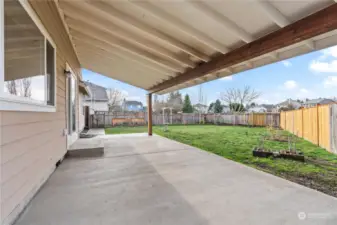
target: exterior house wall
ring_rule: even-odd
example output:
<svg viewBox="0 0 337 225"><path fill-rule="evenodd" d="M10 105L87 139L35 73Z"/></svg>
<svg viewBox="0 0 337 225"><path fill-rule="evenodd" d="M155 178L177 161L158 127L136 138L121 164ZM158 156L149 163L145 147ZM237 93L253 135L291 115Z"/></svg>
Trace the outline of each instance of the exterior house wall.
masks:
<svg viewBox="0 0 337 225"><path fill-rule="evenodd" d="M0 112L0 131L1 169L1 224L11 224L47 179L54 170L58 161L62 160L67 150L66 137L63 130L67 128L67 119L66 80L64 73L67 63L71 66L75 73L80 77L80 66L58 12L54 1L30 1L32 7L39 17L41 21L56 44L57 59L56 57L56 112L34 112L12 111L4 111Z"/></svg>
<svg viewBox="0 0 337 225"><path fill-rule="evenodd" d="M127 107L126 105L126 110L129 111L137 111L138 112L143 111L143 107L141 107L138 105L128 105Z"/></svg>

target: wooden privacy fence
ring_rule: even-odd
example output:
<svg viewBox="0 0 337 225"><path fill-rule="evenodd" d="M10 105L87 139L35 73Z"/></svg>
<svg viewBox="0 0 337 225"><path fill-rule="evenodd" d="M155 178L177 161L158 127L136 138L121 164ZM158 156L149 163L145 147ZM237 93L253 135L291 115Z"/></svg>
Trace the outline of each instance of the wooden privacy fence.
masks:
<svg viewBox="0 0 337 225"><path fill-rule="evenodd" d="M259 126L268 126L279 127L280 116L279 113L236 113L234 114L206 114L206 121L211 123L218 124L240 125Z"/></svg>
<svg viewBox="0 0 337 225"><path fill-rule="evenodd" d="M311 108L303 108L298 110L286 111L280 113L280 126L281 128L290 132L332 152L336 153L336 141L334 137L335 129L336 122L333 116L337 113L337 109L335 104L330 105L319 105L315 107Z"/></svg>
<svg viewBox="0 0 337 225"><path fill-rule="evenodd" d="M210 114L188 113L176 113L172 115L168 113L169 114L153 114L152 119L154 125L169 124L219 124L238 125L261 126L270 126L279 127L280 116L279 113L246 113L224 114ZM143 125L147 124L147 112L113 112L97 111L91 118L92 127L99 127L128 126L134 126Z"/></svg>

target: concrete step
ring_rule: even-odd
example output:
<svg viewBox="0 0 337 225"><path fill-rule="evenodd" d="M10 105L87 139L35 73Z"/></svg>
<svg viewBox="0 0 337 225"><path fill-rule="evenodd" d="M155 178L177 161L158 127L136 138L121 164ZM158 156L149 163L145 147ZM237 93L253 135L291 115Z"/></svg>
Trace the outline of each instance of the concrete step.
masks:
<svg viewBox="0 0 337 225"><path fill-rule="evenodd" d="M84 157L82 158L98 157L102 157L104 154L104 144L103 140L90 138L88 139L80 139L76 140L74 144L71 145L68 149L67 153L67 157L72 157L77 158Z"/></svg>

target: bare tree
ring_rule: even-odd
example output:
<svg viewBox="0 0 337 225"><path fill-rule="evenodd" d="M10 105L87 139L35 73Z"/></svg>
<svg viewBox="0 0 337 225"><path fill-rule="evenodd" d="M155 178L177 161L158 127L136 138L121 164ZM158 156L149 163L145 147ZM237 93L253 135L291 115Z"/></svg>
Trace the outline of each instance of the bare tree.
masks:
<svg viewBox="0 0 337 225"><path fill-rule="evenodd" d="M167 107L167 105L163 100L159 101L161 100L155 100L153 104L153 111L156 113L161 113L163 108L166 107Z"/></svg>
<svg viewBox="0 0 337 225"><path fill-rule="evenodd" d="M29 97L30 99L31 95L31 78L25 78L21 80L21 86L22 92L24 97Z"/></svg>
<svg viewBox="0 0 337 225"><path fill-rule="evenodd" d="M238 88L233 88L229 89L222 93L221 94L221 100L227 103L230 107L231 111L240 112L244 111L244 106L250 104L260 96L261 94L253 89L249 86L245 86L243 90L242 90Z"/></svg>
<svg viewBox="0 0 337 225"><path fill-rule="evenodd" d="M120 106L122 102L125 97L125 96L120 90L109 88L108 90L107 88L107 93L109 101L108 100L109 111L111 111L115 110Z"/></svg>
<svg viewBox="0 0 337 225"><path fill-rule="evenodd" d="M17 85L15 80L11 80L13 81L7 81L6 84L7 89L10 94L14 95L18 95L17 89Z"/></svg>

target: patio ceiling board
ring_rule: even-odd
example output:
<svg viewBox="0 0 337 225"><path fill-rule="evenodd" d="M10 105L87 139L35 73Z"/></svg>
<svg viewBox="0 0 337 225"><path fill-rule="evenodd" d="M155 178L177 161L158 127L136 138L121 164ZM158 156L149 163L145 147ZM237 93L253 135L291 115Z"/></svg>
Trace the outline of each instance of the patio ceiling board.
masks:
<svg viewBox="0 0 337 225"><path fill-rule="evenodd" d="M101 31L94 29L88 30L90 29L84 29L82 26L81 28L75 27L70 26L70 33L73 37L86 38L97 40L98 40L106 44L106 45L116 47L116 48L124 50L130 53L150 61L160 65L175 72L182 72L184 71L184 67L173 62L171 62L151 53L147 51L144 51L143 49L129 43L128 43L121 39L111 37L103 32L99 32Z"/></svg>
<svg viewBox="0 0 337 225"><path fill-rule="evenodd" d="M97 53L98 54L100 54L109 58L117 57L122 59L130 65L134 67L138 66L147 68L149 71L156 72L159 76L163 76L167 78L172 78L174 74L170 71L165 71L164 68L161 68L154 64L151 65L148 61L143 60L143 61L136 58L131 55L128 55L121 51L118 51L118 49L114 49L102 48L98 45L74 38L73 41L74 45L75 45L77 50L81 49L86 49L91 50Z"/></svg>
<svg viewBox="0 0 337 225"><path fill-rule="evenodd" d="M144 1L132 1L132 3L142 9L156 17L156 18L165 22L175 27L181 31L186 33L186 34L191 36L197 40L202 42L206 45L215 50L222 53L226 53L230 50L225 45L215 40L211 37L193 27L186 23L182 20L176 17L175 17L151 3Z"/></svg>
<svg viewBox="0 0 337 225"><path fill-rule="evenodd" d="M79 58L87 60L82 65L89 69L88 64L94 55L106 58L95 65L91 65L90 68L114 79L122 79L129 84L143 88L151 92L162 94L184 87L191 86L282 60L308 52L337 44L337 35L330 28L323 27L321 33L316 30L309 36L304 30L303 37L295 41L288 40L285 46L274 40L275 46L270 47L272 42L263 37L267 36L274 38L278 35L270 34L275 32L280 34L295 22L333 4L334 0L312 0L292 2L271 0L265 1L260 0L222 1L194 1L190 0L174 1L141 1L131 0L125 1L93 0L77 1L57 0L60 12L64 17L65 23ZM124 68L120 66L111 72L111 66L116 60L122 65L128 65ZM301 27L287 34L295 35L301 32ZM257 40L266 40L269 46L258 44ZM140 76L134 72L140 73L149 75ZM146 77L146 81L139 79Z"/></svg>
<svg viewBox="0 0 337 225"><path fill-rule="evenodd" d="M102 61L97 59L91 58L90 59L84 58L80 55L79 58L83 67L101 74L104 74L109 77L115 77L115 79L126 83L134 82L136 81L137 82L137 86L135 85L133 86L145 89L152 84L151 79L148 75L138 73L134 73L129 71L125 71L125 69L115 68L110 67L107 63L106 61ZM123 75L122 76L121 72L124 71Z"/></svg>
<svg viewBox="0 0 337 225"><path fill-rule="evenodd" d="M127 67L127 71L126 69L125 72L132 71L133 74L138 74L145 77L152 78L157 78L157 77L161 78L161 82L170 78L168 76L159 74L153 71L149 72L146 68L142 67L130 66L129 62L119 58L99 53L99 52L85 48L78 48L77 50L77 54L78 54L80 58L89 59L94 59L95 61L108 62L109 62L109 69L110 67L113 72L115 68L119 69Z"/></svg>
<svg viewBox="0 0 337 225"><path fill-rule="evenodd" d="M159 54L180 64L189 66L190 68L195 66L194 62L185 57L180 56L166 48L159 45L153 42L149 39L134 32L131 32L127 30L113 22L104 18L95 17L90 14L90 10L86 9L84 6L83 9L77 9L71 5L64 8L65 18L66 16L66 21L69 27L83 27L83 29L89 29L93 27L100 30L105 32L115 37L123 39L140 46L151 51L151 52Z"/></svg>
<svg viewBox="0 0 337 225"><path fill-rule="evenodd" d="M252 42L242 46L226 54L215 57L209 62L201 64L201 65L160 84L153 87L148 91L153 92L157 92L166 89L179 83L183 83L190 80L194 79L217 70L238 64L244 61L250 60L256 57L276 51L281 48L301 42L306 43L308 39L310 39L314 37L337 29L337 4L335 4L296 22L290 25L280 29ZM273 56L278 59L277 55Z"/></svg>
<svg viewBox="0 0 337 225"><path fill-rule="evenodd" d="M81 51L84 54L91 54L95 55L111 60L112 62L117 61L125 65L132 66L132 68L138 68L144 72L154 74L157 76L166 80L173 77L170 74L160 73L159 74L157 70L153 70L149 67L143 64L139 64L138 65L137 60L136 63L132 63L132 61L128 61L124 58L119 55L111 54L109 52L99 49L89 46L90 45L81 44L81 42L75 40L74 43L76 45L78 55Z"/></svg>

